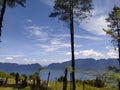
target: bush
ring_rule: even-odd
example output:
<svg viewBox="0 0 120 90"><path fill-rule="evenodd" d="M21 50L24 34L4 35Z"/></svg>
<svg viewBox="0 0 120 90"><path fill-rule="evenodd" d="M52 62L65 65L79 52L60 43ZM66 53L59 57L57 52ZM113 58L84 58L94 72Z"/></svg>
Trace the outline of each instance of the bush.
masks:
<svg viewBox="0 0 120 90"><path fill-rule="evenodd" d="M58 78L58 82L62 82L64 78L63 76L62 76Z"/></svg>
<svg viewBox="0 0 120 90"><path fill-rule="evenodd" d="M97 77L95 80L85 80L85 83L95 87L100 87L98 88L103 87L104 87L105 84L104 83L101 79Z"/></svg>
<svg viewBox="0 0 120 90"><path fill-rule="evenodd" d="M95 83L94 82L95 87L104 87L104 83L100 78L96 78Z"/></svg>

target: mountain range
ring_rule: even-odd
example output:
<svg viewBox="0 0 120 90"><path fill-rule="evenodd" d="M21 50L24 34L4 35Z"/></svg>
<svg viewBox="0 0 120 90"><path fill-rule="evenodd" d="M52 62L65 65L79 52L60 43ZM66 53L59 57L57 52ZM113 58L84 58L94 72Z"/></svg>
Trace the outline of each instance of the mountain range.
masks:
<svg viewBox="0 0 120 90"><path fill-rule="evenodd" d="M97 60L90 58L86 58L88 59L76 59L75 62L75 68L81 70L104 70L109 66L113 66L118 67L118 61L115 59L101 59ZM13 63L0 63L0 71L37 71L39 67L43 66L37 63L35 64L21 65ZM70 66L71 65L71 61L65 61L67 62L59 63L54 63L50 64L47 66L45 67L48 69L55 69L59 70L58 69L62 70L66 68L66 66Z"/></svg>
<svg viewBox="0 0 120 90"><path fill-rule="evenodd" d="M75 68L81 70L104 70L109 66L118 67L118 61L115 59L101 59L97 60L90 58L86 58L88 59L76 59L75 62ZM64 69L67 67L65 66L70 66L71 65L71 61L66 61L68 62L58 63L53 63L47 66L47 68L52 69Z"/></svg>
<svg viewBox="0 0 120 90"><path fill-rule="evenodd" d="M34 71L38 70L39 67L41 67L41 65L37 63L33 64L24 65L20 65L15 63L0 63L0 71Z"/></svg>

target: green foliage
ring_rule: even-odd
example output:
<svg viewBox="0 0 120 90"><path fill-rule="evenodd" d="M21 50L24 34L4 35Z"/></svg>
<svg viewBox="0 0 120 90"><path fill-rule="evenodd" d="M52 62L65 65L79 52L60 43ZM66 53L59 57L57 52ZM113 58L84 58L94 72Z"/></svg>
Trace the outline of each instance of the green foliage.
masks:
<svg viewBox="0 0 120 90"><path fill-rule="evenodd" d="M55 0L54 9L54 11L48 16L50 17L54 17L58 16L59 20L61 20L68 23L68 25L70 21L70 17L71 11L70 13L70 8L73 7L73 16L74 20L78 22L81 21L89 16L91 16L90 10L93 9L92 0L71 0L72 3L70 3L70 0Z"/></svg>
<svg viewBox="0 0 120 90"><path fill-rule="evenodd" d="M26 74L22 74L21 76L20 74L20 79L24 80L27 76Z"/></svg>
<svg viewBox="0 0 120 90"><path fill-rule="evenodd" d="M20 6L25 7L26 0L7 0L7 5L12 8L16 6L17 5L22 5ZM5 0L0 0L0 5L3 5L3 1Z"/></svg>
<svg viewBox="0 0 120 90"><path fill-rule="evenodd" d="M16 73L15 72L11 72L10 75L14 77L16 76Z"/></svg>
<svg viewBox="0 0 120 90"><path fill-rule="evenodd" d="M105 80L106 81L112 82L115 81L120 81L120 74L118 73L110 73L106 75Z"/></svg>
<svg viewBox="0 0 120 90"><path fill-rule="evenodd" d="M10 78L12 78L14 77L6 73L2 72L0 72L0 76L3 78L8 78L6 77Z"/></svg>
<svg viewBox="0 0 120 90"><path fill-rule="evenodd" d="M115 47L116 49L118 46L118 42L120 39L120 32L119 34L120 30L120 8L116 6L114 6L113 10L110 14L109 12L108 18L106 18L106 20L109 24L108 25L108 29L103 29L104 31L112 37L112 41L111 41Z"/></svg>
<svg viewBox="0 0 120 90"><path fill-rule="evenodd" d="M95 80L87 80L83 81L86 83L84 84L88 84L95 87L100 87L98 88L104 87L105 84L103 80L97 77L96 78Z"/></svg>
<svg viewBox="0 0 120 90"><path fill-rule="evenodd" d="M104 83L101 79L97 77L94 83L95 87L104 87Z"/></svg>
<svg viewBox="0 0 120 90"><path fill-rule="evenodd" d="M112 71L116 73L120 72L118 71L120 70L116 67L108 66L110 67L107 67L108 72L109 71Z"/></svg>
<svg viewBox="0 0 120 90"><path fill-rule="evenodd" d="M35 80L37 75L39 74L37 72L33 73L35 74L29 75L29 79Z"/></svg>
<svg viewBox="0 0 120 90"><path fill-rule="evenodd" d="M63 82L64 77L62 76L61 75L58 79L57 78L58 82Z"/></svg>
<svg viewBox="0 0 120 90"><path fill-rule="evenodd" d="M3 72L0 72L0 76L4 78L5 76L6 78L7 74Z"/></svg>
<svg viewBox="0 0 120 90"><path fill-rule="evenodd" d="M42 70L46 70L47 69L43 67L39 67L38 70L39 75Z"/></svg>

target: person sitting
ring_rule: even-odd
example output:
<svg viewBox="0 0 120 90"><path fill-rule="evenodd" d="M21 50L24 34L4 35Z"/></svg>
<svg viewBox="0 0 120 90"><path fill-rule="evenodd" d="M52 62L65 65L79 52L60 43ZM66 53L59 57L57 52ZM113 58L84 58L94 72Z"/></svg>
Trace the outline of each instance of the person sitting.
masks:
<svg viewBox="0 0 120 90"><path fill-rule="evenodd" d="M24 80L22 80L22 84L21 85L22 87L26 87L27 85L27 78L26 76Z"/></svg>

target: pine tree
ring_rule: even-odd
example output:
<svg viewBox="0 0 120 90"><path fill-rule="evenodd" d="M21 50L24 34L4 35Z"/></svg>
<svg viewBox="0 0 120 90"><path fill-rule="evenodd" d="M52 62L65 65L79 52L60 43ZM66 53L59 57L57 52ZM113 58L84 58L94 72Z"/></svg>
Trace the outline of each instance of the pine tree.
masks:
<svg viewBox="0 0 120 90"><path fill-rule="evenodd" d="M71 65L73 69L72 75L72 79L73 89L74 90L76 89L75 82L75 72L74 74L75 68L75 62L74 47L74 21L77 21L79 23L83 20L89 16L91 16L90 10L93 9L92 0L55 0L54 9L54 10L50 15L49 17L57 17L58 15L59 20L61 20L67 23L70 29L71 43L71 55L72 63Z"/></svg>
<svg viewBox="0 0 120 90"><path fill-rule="evenodd" d="M105 30L104 31L112 37L111 43L112 42L115 48L117 50L116 48L118 48L118 58L117 61L118 59L119 69L118 69L120 72L120 8L116 6L114 6L113 11L110 13L109 14L107 19L106 17L106 21L110 24L108 26L108 30L103 29ZM120 90L120 79L118 82L119 90Z"/></svg>

